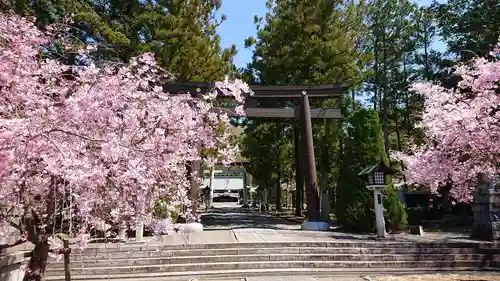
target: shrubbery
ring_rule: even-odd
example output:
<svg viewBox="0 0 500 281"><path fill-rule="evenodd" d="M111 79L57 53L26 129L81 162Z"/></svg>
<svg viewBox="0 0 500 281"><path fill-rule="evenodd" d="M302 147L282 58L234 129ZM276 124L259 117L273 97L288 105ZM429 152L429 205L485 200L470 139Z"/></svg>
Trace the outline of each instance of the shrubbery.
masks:
<svg viewBox="0 0 500 281"><path fill-rule="evenodd" d="M170 202L169 198L163 197L156 202L154 209L153 216L156 218L160 218L162 219L170 217L171 218L173 222L177 222L181 208L180 206L173 210L168 209L170 205L169 202Z"/></svg>

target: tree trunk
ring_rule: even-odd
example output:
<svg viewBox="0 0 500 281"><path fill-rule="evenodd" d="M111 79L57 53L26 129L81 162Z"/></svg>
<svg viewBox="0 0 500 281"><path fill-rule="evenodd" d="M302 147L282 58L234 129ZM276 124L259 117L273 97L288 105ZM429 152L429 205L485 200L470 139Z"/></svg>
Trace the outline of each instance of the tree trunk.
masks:
<svg viewBox="0 0 500 281"><path fill-rule="evenodd" d="M401 130L406 131L405 127L405 122L404 120L408 120L409 118L409 112L404 112L403 120L401 127L398 121L398 117L395 118L396 131L397 137L397 141L398 151L402 151L401 136L400 128ZM406 54L403 54L403 73L405 85L406 85L408 80L407 65L407 58ZM402 171L406 170L405 169L404 162L401 160L400 162ZM408 91L405 91L405 103L409 102L406 100L408 97ZM403 180L403 182L406 183L406 178L405 173L402 174ZM408 119L405 117L408 116ZM408 106L407 109L408 111Z"/></svg>
<svg viewBox="0 0 500 281"><path fill-rule="evenodd" d="M449 202L450 194L451 190L453 185L452 184L450 180L448 180L448 181L440 190L441 199L441 203L442 209L444 214L448 214L450 210L450 200Z"/></svg>
<svg viewBox="0 0 500 281"><path fill-rule="evenodd" d="M329 190L330 208L331 211L334 211L336 208L335 204L336 204L335 198L336 198L335 190L334 188L330 188Z"/></svg>
<svg viewBox="0 0 500 281"><path fill-rule="evenodd" d="M399 123L396 117L395 128L397 145L398 151L400 151L402 150L401 139L401 135L399 125Z"/></svg>
<svg viewBox="0 0 500 281"><path fill-rule="evenodd" d="M374 50L374 55L375 81L375 85L373 101L373 109L378 112L377 104L378 106L379 92L380 83L379 74L379 64L378 45L378 35L379 34L375 35Z"/></svg>
<svg viewBox="0 0 500 281"><path fill-rule="evenodd" d="M264 188L262 188L263 189L259 191L259 199L260 201L259 206L259 210L262 212L266 211L265 210L265 206L266 204L264 200L265 198L266 200L264 192L265 194L265 192ZM262 185L263 187L264 187L264 185Z"/></svg>
<svg viewBox="0 0 500 281"><path fill-rule="evenodd" d="M428 48L430 43L428 39L428 30L426 25L424 32L424 58L425 70L424 68L425 73L424 74L426 81L430 81L431 80L430 71L429 59Z"/></svg>
<svg viewBox="0 0 500 281"><path fill-rule="evenodd" d="M386 154L389 158L390 144L389 131L388 116L389 106L387 97L388 93L387 89L384 90L383 99L383 103L382 122L383 132L384 142L384 146Z"/></svg>
<svg viewBox="0 0 500 281"><path fill-rule="evenodd" d="M190 215L187 222L189 223L193 223L197 221L198 194L199 186L196 177L199 176L201 165L200 161L191 161L186 164L187 178L190 183L189 196L192 202Z"/></svg>
<svg viewBox="0 0 500 281"><path fill-rule="evenodd" d="M300 148L301 150L300 139L300 134L298 124L294 128L294 135L295 157L295 171L296 193L295 202L296 200L295 207L295 216L300 217L302 216L303 200L303 189L304 183L302 170L301 165Z"/></svg>
<svg viewBox="0 0 500 281"><path fill-rule="evenodd" d="M65 239L64 238L63 244L64 248L63 252L64 256L64 265L65 277L65 281L71 281L70 259L71 248L70 247L69 240Z"/></svg>
<svg viewBox="0 0 500 281"><path fill-rule="evenodd" d="M409 92L407 89L405 92L404 90L405 98L404 96L405 104L405 109L403 118L403 126L407 135L412 137L413 126L410 125L411 121L410 120L410 99ZM407 81L407 77L406 64L406 58L405 56L403 67L405 82Z"/></svg>
<svg viewBox="0 0 500 281"><path fill-rule="evenodd" d="M45 280L45 273L50 245L47 239L41 239L41 241L35 245L34 249L31 253L30 259L28 263L28 269L25 274L23 281L41 281Z"/></svg>
<svg viewBox="0 0 500 281"><path fill-rule="evenodd" d="M265 204L264 205L264 209L265 211L269 211L269 197L270 186L268 181L266 181L264 187L264 200Z"/></svg>
<svg viewBox="0 0 500 281"><path fill-rule="evenodd" d="M277 155L276 170L276 200L275 198L276 209L277 213L282 211L281 204L281 161L280 163L281 156L281 148L279 142L277 145L276 157ZM278 142L281 137L281 133L280 128L279 126L276 132L276 141Z"/></svg>
<svg viewBox="0 0 500 281"><path fill-rule="evenodd" d="M282 211L281 202L281 179L279 173L278 174L276 181L276 202L275 200L276 206L276 210L277 212L281 212Z"/></svg>
<svg viewBox="0 0 500 281"><path fill-rule="evenodd" d="M384 43L383 52L383 59L384 63L383 68L383 80L382 103L382 122L384 142L385 151L387 156L390 157L389 154L390 149L389 128L388 120L389 102L388 96L389 94L388 75L387 62L388 64L387 53L387 49L385 37L385 34L383 34L383 45Z"/></svg>
<svg viewBox="0 0 500 281"><path fill-rule="evenodd" d="M324 221L329 222L330 215L329 184L328 180L329 176L330 167L329 160L330 156L328 142L328 138L330 130L330 122L326 119L322 122L324 122L324 133L322 138L321 159L321 204L321 216Z"/></svg>
<svg viewBox="0 0 500 281"><path fill-rule="evenodd" d="M351 97L352 109L355 110L357 109L356 102L356 93L355 91L351 91Z"/></svg>

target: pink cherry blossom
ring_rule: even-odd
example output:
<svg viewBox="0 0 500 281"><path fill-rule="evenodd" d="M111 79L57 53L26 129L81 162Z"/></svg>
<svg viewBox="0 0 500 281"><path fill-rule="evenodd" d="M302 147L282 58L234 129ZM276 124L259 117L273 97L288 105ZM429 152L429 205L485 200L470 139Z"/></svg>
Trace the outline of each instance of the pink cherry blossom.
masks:
<svg viewBox="0 0 500 281"><path fill-rule="evenodd" d="M410 182L429 187L432 192L437 192L438 186L448 182L452 183L451 197L459 202L468 202L472 200L471 191L477 187L481 174L485 174L494 179L498 177L500 170L500 125L499 121L500 113L500 97L499 93L500 71L500 61L477 58L472 63L461 65L456 72L462 78L456 89L447 89L431 83L415 83L411 89L425 97L425 108L420 126L426 134L427 139L424 145L414 147L407 153L396 153L396 157L404 161L407 169L406 174ZM494 49L493 55L500 55L500 47Z"/></svg>
<svg viewBox="0 0 500 281"><path fill-rule="evenodd" d="M50 37L37 30L32 23L17 16L2 14L0 20L0 230L12 222L23 233L28 233L26 239L34 243L46 243L62 230L56 222L58 216L72 223L71 233L84 245L89 238L91 229L103 229L105 224L134 226L139 222L151 226L153 230L163 233L172 229L172 218L157 219L152 216L154 204L161 198L168 198L168 211L183 205L188 209L191 203L186 195L191 183L186 178L186 163L204 160L206 167L218 162L229 163L236 160L238 148L232 141L228 116L213 112L217 90L209 94L213 99L204 100L192 98L189 94L172 94L163 92L160 86L168 74L157 66L153 54L147 53L132 59L129 64L95 63L87 54L93 46L78 51L86 65L64 65L58 60L37 56L43 50L38 46L50 43ZM234 97L238 105L243 104L245 95L251 94L247 85L239 80L227 81L215 84L223 94ZM210 158L201 154L200 147L211 150ZM15 221L19 217L35 216L35 220ZM42 229L38 233L32 229Z"/></svg>

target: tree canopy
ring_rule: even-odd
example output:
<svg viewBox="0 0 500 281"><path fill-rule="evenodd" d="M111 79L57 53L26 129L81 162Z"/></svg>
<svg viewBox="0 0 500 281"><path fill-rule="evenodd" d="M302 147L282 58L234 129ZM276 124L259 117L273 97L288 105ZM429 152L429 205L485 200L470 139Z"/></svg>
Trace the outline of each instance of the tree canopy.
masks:
<svg viewBox="0 0 500 281"><path fill-rule="evenodd" d="M362 80L363 72L366 63L370 58L369 52L363 52L359 43L362 39L366 30L364 19L366 11L364 2L332 0L324 1L287 1L276 0L267 2L268 11L264 17L255 17L257 36L246 39L246 46L254 48L253 57L245 71L247 79L254 83L283 85L290 84L332 84L338 82L357 84ZM248 159L265 172L271 171L256 163L267 163L273 167L272 171L278 171L283 178L292 176L291 169L294 165L290 159L293 154L294 130L296 120L273 121L273 126L264 120L251 120L247 126L245 143ZM325 157L316 157L320 166L329 166L323 170L323 177L331 178L331 170L335 169L331 165L322 163L331 156L330 148L338 146L338 132L341 126L333 126L325 140L322 135L326 127L325 123L314 123L315 150L324 152ZM298 106L288 101L273 100L260 102L259 106L266 107ZM319 102L314 102L316 106L325 107L340 103L336 99ZM270 132L266 135L256 133L264 130ZM288 161L280 160L284 155L288 155ZM275 157L277 150L280 155Z"/></svg>
<svg viewBox="0 0 500 281"><path fill-rule="evenodd" d="M407 174L410 181L430 187L432 192L436 192L440 186L450 183L451 187L450 194L456 202L470 202L472 198L471 190L475 189L483 173L495 180L500 171L498 160L500 156L500 151L497 142L500 133L498 119L500 115L497 100L498 96L500 76L498 71L500 64L499 60L489 61L483 58L477 58L470 64L464 64L457 68L457 74L462 78L456 88L449 89L430 83L422 83L414 84L412 89L425 97L425 104L421 126L427 138L425 144L413 148L410 155L400 155L408 167ZM496 56L500 55L500 47L496 47L492 53Z"/></svg>
<svg viewBox="0 0 500 281"><path fill-rule="evenodd" d="M100 59L115 60L126 62L131 58L146 52L153 52L159 65L166 69L176 77L183 80L206 81L215 81L223 79L233 68L232 59L236 52L235 46L225 49L220 46L220 37L217 33L217 28L226 16L216 17L216 13L220 6L220 1L206 0L186 1L182 0L140 1L99 1L65 0L60 1L46 0L38 1L12 0L12 9L17 13L23 16L34 16L38 27L42 27L55 23L63 23L70 28L69 32L82 43L94 42L98 43L98 55Z"/></svg>
<svg viewBox="0 0 500 281"><path fill-rule="evenodd" d="M226 81L215 83L218 90L199 100L188 94L171 95L163 92L162 83L171 76L158 67L153 54L145 53L126 64L96 64L88 54L92 48L70 50L78 55L78 64L70 65L51 56L50 50L56 30L51 34L43 33L30 22L15 15L1 14L0 19L0 140L0 230L13 225L22 237L21 242L28 241L35 245L26 276L26 280L42 280L49 248L55 246L57 234L68 234L76 236L82 245L86 244L93 229L103 230L104 226L125 224L135 228L138 223L149 225L158 235L174 229L171 217L159 219L152 216L155 204L160 198L167 197L172 210L179 204L188 207L183 215L190 219L193 215L189 208L193 204L185 194L191 187L190 179L186 176L193 168L185 164L203 160L209 166L217 162L234 162L239 154L238 147L231 142L230 122L227 115L213 113L211 100L216 98L218 93L233 96L235 100L244 103L244 94L249 92L248 86L240 81ZM211 156L201 155L201 147L215 151Z"/></svg>

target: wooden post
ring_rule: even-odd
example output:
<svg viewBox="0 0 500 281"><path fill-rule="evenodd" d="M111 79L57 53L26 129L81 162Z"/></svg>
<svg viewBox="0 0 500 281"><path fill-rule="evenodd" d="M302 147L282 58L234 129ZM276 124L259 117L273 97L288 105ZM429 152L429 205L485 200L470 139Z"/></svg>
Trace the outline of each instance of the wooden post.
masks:
<svg viewBox="0 0 500 281"><path fill-rule="evenodd" d="M65 277L65 281L71 281L70 262L70 257L71 249L69 244L69 240L65 239L63 241L63 245L64 267Z"/></svg>
<svg viewBox="0 0 500 281"><path fill-rule="evenodd" d="M307 199L307 214L309 221L320 221L319 199L317 182L316 165L314 151L313 135L309 101L306 91L303 91L301 98L300 115L302 131L304 138L304 150L305 157L303 162L304 164Z"/></svg>

